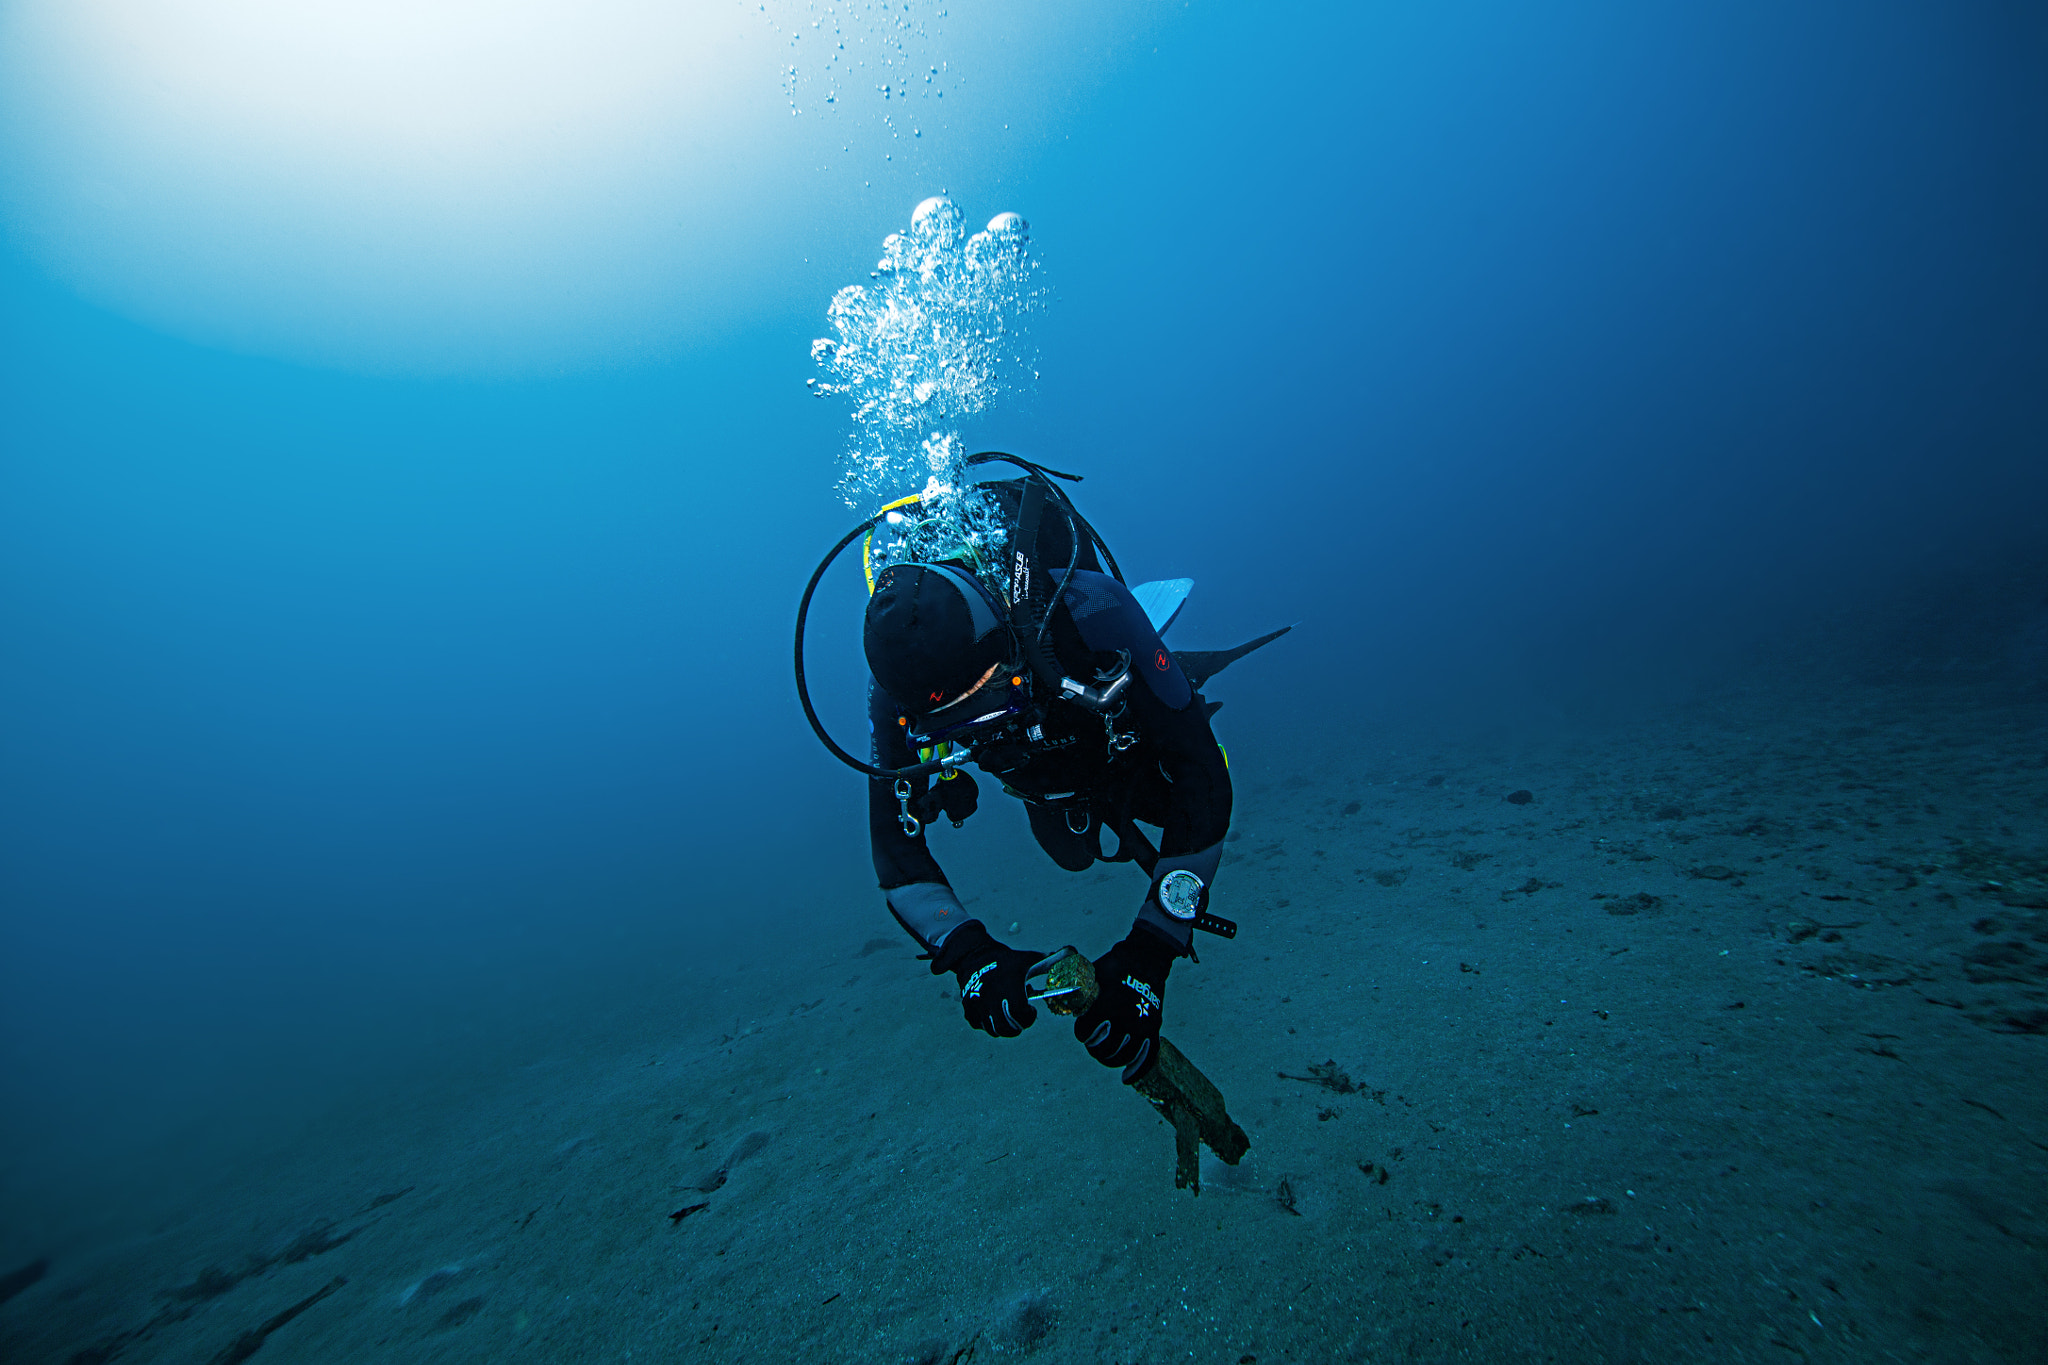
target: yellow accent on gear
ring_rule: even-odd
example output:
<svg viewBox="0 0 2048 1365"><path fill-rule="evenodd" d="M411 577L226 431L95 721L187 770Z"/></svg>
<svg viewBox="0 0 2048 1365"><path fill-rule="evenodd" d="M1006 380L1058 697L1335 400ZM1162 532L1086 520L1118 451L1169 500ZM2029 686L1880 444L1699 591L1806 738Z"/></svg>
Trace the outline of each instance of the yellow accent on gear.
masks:
<svg viewBox="0 0 2048 1365"><path fill-rule="evenodd" d="M870 528L863 540L863 567L868 589L872 596L875 586L875 576L872 566L871 553L874 530ZM921 502L921 494L913 494L889 503L879 510L881 514L912 504Z"/></svg>

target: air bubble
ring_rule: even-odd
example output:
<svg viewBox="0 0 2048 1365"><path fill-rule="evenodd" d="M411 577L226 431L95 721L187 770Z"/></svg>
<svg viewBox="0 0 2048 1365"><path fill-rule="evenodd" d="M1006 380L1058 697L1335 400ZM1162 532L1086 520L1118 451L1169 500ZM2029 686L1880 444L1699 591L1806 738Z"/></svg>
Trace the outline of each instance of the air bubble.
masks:
<svg viewBox="0 0 2048 1365"><path fill-rule="evenodd" d="M916 205L907 231L889 234L870 285L845 287L834 296L827 315L835 336L813 343L813 356L828 378L815 389L847 397L853 404L853 433L842 464L841 489L851 504L872 507L921 489L925 510L905 526L898 547L921 557L964 547L974 556L997 550L1005 537L1001 519L967 477L964 422L1028 387L1037 373L1026 320L1044 304L1037 263L1027 249L1028 224L1016 213L998 214L985 230L968 236L963 213L942 193Z"/></svg>

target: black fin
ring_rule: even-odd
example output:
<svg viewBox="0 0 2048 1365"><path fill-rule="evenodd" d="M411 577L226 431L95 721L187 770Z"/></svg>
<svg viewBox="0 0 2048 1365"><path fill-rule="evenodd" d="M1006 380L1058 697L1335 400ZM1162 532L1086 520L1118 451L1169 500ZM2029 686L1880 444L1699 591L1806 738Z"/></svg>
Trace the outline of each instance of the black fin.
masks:
<svg viewBox="0 0 2048 1365"><path fill-rule="evenodd" d="M1174 656L1186 676L1191 687L1199 689L1206 681L1219 673L1230 664L1292 630L1291 624L1231 649L1216 651L1176 651Z"/></svg>
<svg viewBox="0 0 2048 1365"><path fill-rule="evenodd" d="M1223 702L1204 702L1204 715L1212 718L1223 706Z"/></svg>

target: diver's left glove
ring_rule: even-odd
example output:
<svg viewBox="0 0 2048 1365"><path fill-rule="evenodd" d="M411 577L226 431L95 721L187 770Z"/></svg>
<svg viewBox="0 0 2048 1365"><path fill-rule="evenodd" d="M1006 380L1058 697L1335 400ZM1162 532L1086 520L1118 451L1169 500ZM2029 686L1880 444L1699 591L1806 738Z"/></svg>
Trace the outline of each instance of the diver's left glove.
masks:
<svg viewBox="0 0 2048 1365"><path fill-rule="evenodd" d="M995 1037L1016 1037L1035 1022L1037 1011L1030 1002L1026 972L1042 958L1042 954L1012 949L991 937L979 920L968 920L952 930L930 960L933 975L951 971L959 982L962 1009L968 1024Z"/></svg>
<svg viewBox="0 0 2048 1365"><path fill-rule="evenodd" d="M1175 949L1165 938L1141 924L1094 963L1098 992L1095 1003L1075 1020L1075 1035L1100 1064L1124 1067L1122 1079L1127 1085L1143 1078L1156 1063L1163 1008L1163 992Z"/></svg>

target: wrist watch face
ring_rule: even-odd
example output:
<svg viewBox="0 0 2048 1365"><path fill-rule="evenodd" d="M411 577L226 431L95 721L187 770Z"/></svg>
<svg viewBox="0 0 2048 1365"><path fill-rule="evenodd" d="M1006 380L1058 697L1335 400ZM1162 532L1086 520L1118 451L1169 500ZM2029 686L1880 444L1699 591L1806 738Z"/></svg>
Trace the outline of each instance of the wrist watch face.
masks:
<svg viewBox="0 0 2048 1365"><path fill-rule="evenodd" d="M1184 868L1168 873L1159 884L1157 896L1161 906L1171 915L1180 919L1193 919L1198 912L1205 884L1198 875Z"/></svg>

